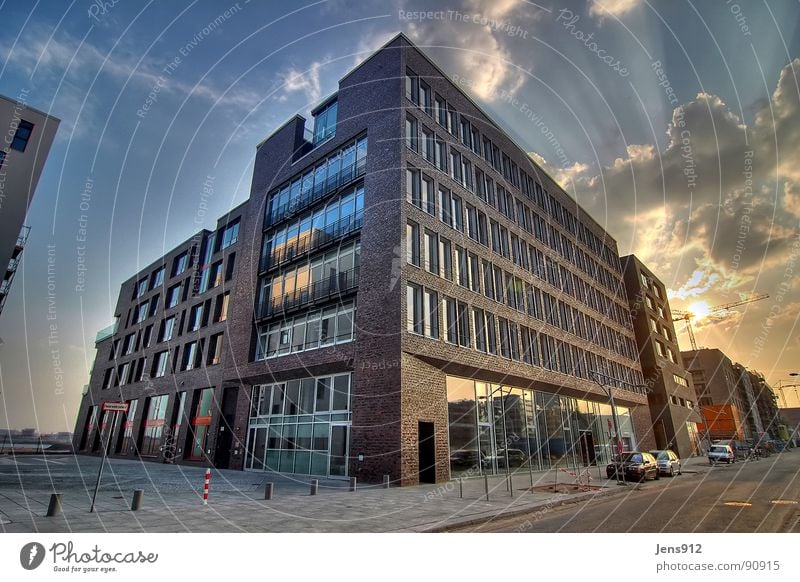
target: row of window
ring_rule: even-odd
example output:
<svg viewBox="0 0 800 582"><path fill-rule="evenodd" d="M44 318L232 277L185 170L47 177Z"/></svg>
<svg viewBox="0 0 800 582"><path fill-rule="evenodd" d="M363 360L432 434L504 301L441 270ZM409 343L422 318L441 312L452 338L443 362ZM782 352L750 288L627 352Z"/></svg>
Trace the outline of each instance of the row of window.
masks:
<svg viewBox="0 0 800 582"><path fill-rule="evenodd" d="M350 277L358 269L360 261L360 242L355 242L328 252L323 255L312 257L307 261L293 265L279 273L262 277L259 284L258 304L260 313L264 313L264 306L271 308L266 310L271 312L281 305L293 305L302 303L306 297L311 298L322 297L327 289L335 290L341 288L341 279Z"/></svg>
<svg viewBox="0 0 800 582"><path fill-rule="evenodd" d="M694 405L693 401L679 397L675 395L671 395L670 400L673 405L677 405L691 409L693 409ZM702 401L701 404L702 406Z"/></svg>
<svg viewBox="0 0 800 582"><path fill-rule="evenodd" d="M687 387L688 387L688 381L684 378L683 377L676 374L673 374L673 378L674 382L682 386Z"/></svg>
<svg viewBox="0 0 800 582"><path fill-rule="evenodd" d="M160 302L160 292L149 299L139 303L128 311L125 327L142 323L147 319L156 315ZM166 294L166 303L163 309L167 310L176 307L180 302L188 299L190 288L194 281L188 278L168 288ZM203 278L206 282L205 286L201 288L201 293L220 286L223 282L223 260L221 259L205 269ZM235 265L236 253L231 253L227 258L227 262L224 274L224 281L230 281L233 277Z"/></svg>
<svg viewBox="0 0 800 582"><path fill-rule="evenodd" d="M238 218L219 229L218 233L212 234L206 241L206 247L209 251L209 255L223 250L238 242L238 237L240 220ZM151 274L140 279L134 287L133 300L137 299L149 291L154 290L164 285L166 266L161 266L154 270ZM170 278L176 277L184 273L193 263L193 258L187 250L174 257L170 273ZM230 264L228 269L234 268Z"/></svg>
<svg viewBox="0 0 800 582"><path fill-rule="evenodd" d="M212 323L216 324L227 320L229 307L230 295L228 291L213 298L209 298L189 309L187 319L187 310L183 310L180 314L171 315L161 320L156 331L156 338L153 337L154 324L150 324L142 329L126 334L123 339L118 338L113 341L109 355L109 360L129 355L141 349L149 348L153 343L154 338L157 343L169 341L181 335L195 331Z"/></svg>
<svg viewBox="0 0 800 582"><path fill-rule="evenodd" d="M624 297L619 276L604 267L553 225L505 188L475 166L473 175L473 164L454 147L450 145L448 157L446 143L418 122L414 117L409 115L406 124L406 139L408 147L420 153L440 171L447 174L468 191L475 192L482 201L496 210L564 258L575 264L590 277L606 287L614 296ZM432 214L436 214L435 206L436 200L431 191L434 182L415 168L409 168L406 181L409 201ZM456 209L443 205L438 209L443 213L452 213L451 219L443 221L462 231L464 226L463 207ZM615 270L618 274L619 269L617 260Z"/></svg>
<svg viewBox="0 0 800 582"><path fill-rule="evenodd" d="M307 415L340 411L348 411L350 407L350 396L351 372L343 374L304 378L281 383L253 386L250 417L252 423L256 417Z"/></svg>
<svg viewBox="0 0 800 582"><path fill-rule="evenodd" d="M259 327L256 361L292 353L311 350L352 341L355 336L355 307L352 301L305 313L299 316Z"/></svg>
<svg viewBox="0 0 800 582"><path fill-rule="evenodd" d="M542 188L541 184L523 170L504 152L485 135L481 135L477 127L466 116L460 115L439 93L434 93L429 85L409 68L406 77L406 97L432 118L467 148L482 158L509 183L518 189L531 200L536 202L548 216L552 216L563 228L576 237L605 261L615 272L620 273L620 266L617 253L579 221L576 216Z"/></svg>
<svg viewBox="0 0 800 582"><path fill-rule="evenodd" d="M103 380L102 389L110 388L143 381L148 378L155 378L162 377L169 373L188 371L205 365L211 366L221 363L223 340L224 333L220 332L209 337L207 347L205 338L189 342L184 345L182 353L180 346L175 347L172 357L172 366L169 365L170 353L168 349L156 353L149 368L146 356L106 369Z"/></svg>
<svg viewBox="0 0 800 582"><path fill-rule="evenodd" d="M268 194L264 222L267 227L279 221L286 216L300 210L326 194L354 179L364 172L367 150L367 137L363 136L342 147L311 168L275 189Z"/></svg>
<svg viewBox="0 0 800 582"><path fill-rule="evenodd" d="M624 306L614 301L598 289L549 257L538 248L529 244L497 222L488 218L485 213L462 201L461 197L440 186L437 195L431 178L412 168L407 170L407 197L410 202L428 213L439 217L442 222L461 232L465 232L469 237L485 247L491 246L494 253L509 259L521 268L581 301L606 317L610 317L619 324L630 328L628 311Z"/></svg>
<svg viewBox="0 0 800 582"><path fill-rule="evenodd" d="M463 287L499 303L534 317L631 359L636 360L636 348L633 340L569 304L557 299L549 293L514 275L443 237L426 229L421 229L416 223L408 222L406 236L407 261L411 264L424 269L433 274L454 282ZM595 289L586 284L584 300L603 297L599 292L594 296L587 291ZM594 304L594 308L601 313L601 305Z"/></svg>
<svg viewBox="0 0 800 582"><path fill-rule="evenodd" d="M440 323L444 323L443 339L450 343L516 361L520 361L534 366L590 380L589 372L595 370L608 370L617 378L633 384L642 384L642 377L638 370L625 366L577 346L529 328L479 308L446 296L439 303L437 291L414 284L407 284L407 331L440 340Z"/></svg>
<svg viewBox="0 0 800 582"><path fill-rule="evenodd" d="M169 423L167 423L167 413L169 402L169 395L156 395L145 399L145 409L138 435L134 435L134 428L137 418L139 399L127 400L128 410L111 426L113 412L103 412L102 422L98 425L101 405L90 406L79 445L80 450L99 451L104 443L108 443L109 452L125 455L136 453L145 456L158 456L166 444L174 451L179 446L177 440L183 423L188 421L189 429L186 436L185 453L186 459L197 460L204 458L205 446L213 410L213 388L204 388L193 392L191 407L187 410L187 393L183 391L177 393L175 403Z"/></svg>
<svg viewBox="0 0 800 582"><path fill-rule="evenodd" d="M324 243L359 227L363 213L364 201L364 189L362 184L334 200L271 233L264 235L261 253L261 265L265 267L288 261Z"/></svg>

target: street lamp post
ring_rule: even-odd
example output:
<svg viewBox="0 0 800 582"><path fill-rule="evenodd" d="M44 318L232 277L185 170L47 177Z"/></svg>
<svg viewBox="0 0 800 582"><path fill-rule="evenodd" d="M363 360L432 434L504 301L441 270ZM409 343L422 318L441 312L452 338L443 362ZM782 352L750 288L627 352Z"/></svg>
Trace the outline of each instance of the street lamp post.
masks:
<svg viewBox="0 0 800 582"><path fill-rule="evenodd" d="M609 399L612 411L612 418L617 451L615 466L615 472L618 485L627 485L622 469L621 456L622 443L620 433L619 425L613 391L616 384L622 384L627 386L634 391L641 391L646 393L647 387L643 385L634 384L594 371L590 371L590 376L595 383L605 392ZM620 481L620 473L622 472L622 478Z"/></svg>

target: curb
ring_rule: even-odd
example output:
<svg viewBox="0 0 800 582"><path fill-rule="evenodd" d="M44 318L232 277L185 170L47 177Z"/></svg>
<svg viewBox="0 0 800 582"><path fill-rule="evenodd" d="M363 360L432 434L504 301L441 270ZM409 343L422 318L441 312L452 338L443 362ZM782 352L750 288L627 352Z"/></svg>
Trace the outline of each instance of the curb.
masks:
<svg viewBox="0 0 800 582"><path fill-rule="evenodd" d="M625 492L633 490L628 488L611 489L611 488L604 491L580 494L573 496L569 496L551 501L542 502L536 505L530 506L509 511L500 511L490 515L486 515L479 517L473 517L439 526L418 530L419 533L445 533L451 530L489 522L498 518L502 519L519 516L531 513L535 513L545 507L550 508L555 508L580 503L586 501L604 497L610 497Z"/></svg>

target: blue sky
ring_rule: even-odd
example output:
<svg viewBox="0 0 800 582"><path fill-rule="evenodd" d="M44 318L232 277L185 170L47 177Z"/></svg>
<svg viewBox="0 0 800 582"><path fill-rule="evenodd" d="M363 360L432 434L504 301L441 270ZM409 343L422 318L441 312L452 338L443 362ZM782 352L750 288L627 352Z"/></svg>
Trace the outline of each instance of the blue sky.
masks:
<svg viewBox="0 0 800 582"><path fill-rule="evenodd" d="M63 120L27 220L33 228L23 263L0 323L0 425L38 426L43 430L69 430L94 357L93 334L110 322L120 282L248 197L255 145L292 114L304 112L333 90L342 75L400 30L406 33L449 73L467 81L471 95L504 125L617 238L621 252L635 251L651 265L673 291L677 308L695 301L720 304L754 291L777 295L797 236L800 207L798 74L800 6L795 2L703 2L624 0L558 3L515 0L439 2L332 1L290 5L274 2L1 2L0 10L0 93L13 97L28 89L28 103ZM700 343L719 346L737 360L762 370L774 381L785 378L800 353L796 323L800 307L794 275L784 299L763 301L720 322L699 322ZM47 344L47 256L55 259L58 342ZM699 182L690 190L684 177L676 119L686 120ZM733 261L731 234L748 206L756 220L740 260ZM755 193L751 196L742 189L742 152L755 149ZM82 214L86 232L86 289L76 289ZM211 177L214 189L206 213L201 205L202 183ZM766 321L769 332L762 350L752 345ZM54 357L64 369L64 386L59 386ZM88 206L80 204L90 182ZM434 12L421 20L415 12Z"/></svg>

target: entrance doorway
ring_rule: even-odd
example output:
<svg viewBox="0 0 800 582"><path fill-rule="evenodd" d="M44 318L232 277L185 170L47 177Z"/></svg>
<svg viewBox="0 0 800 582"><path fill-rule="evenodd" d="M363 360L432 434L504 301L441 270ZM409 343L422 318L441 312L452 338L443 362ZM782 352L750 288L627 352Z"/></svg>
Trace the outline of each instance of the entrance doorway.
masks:
<svg viewBox="0 0 800 582"><path fill-rule="evenodd" d="M436 483L435 448L434 423L418 421L418 450L419 472L419 483Z"/></svg>
<svg viewBox="0 0 800 582"><path fill-rule="evenodd" d="M330 445L329 468L328 475L332 477L346 477L348 473L347 461L348 457L348 435L349 425L345 424L331 424L330 431Z"/></svg>
<svg viewBox="0 0 800 582"><path fill-rule="evenodd" d="M579 440L580 452L583 464L583 466L595 466L597 463L597 456L593 436L591 431L581 430L579 434Z"/></svg>
<svg viewBox="0 0 800 582"><path fill-rule="evenodd" d="M221 415L218 429L214 459L215 466L220 469L226 469L230 468L231 451L233 447L233 427L235 420L237 393L237 387L228 387L224 389L221 408Z"/></svg>

